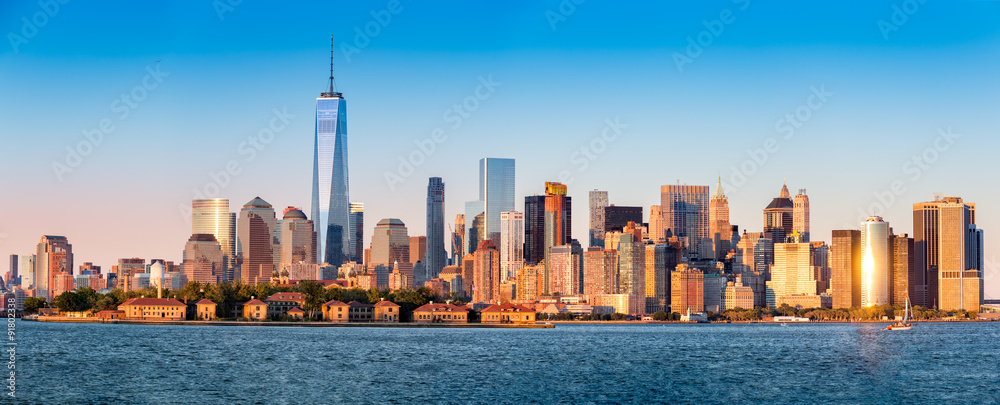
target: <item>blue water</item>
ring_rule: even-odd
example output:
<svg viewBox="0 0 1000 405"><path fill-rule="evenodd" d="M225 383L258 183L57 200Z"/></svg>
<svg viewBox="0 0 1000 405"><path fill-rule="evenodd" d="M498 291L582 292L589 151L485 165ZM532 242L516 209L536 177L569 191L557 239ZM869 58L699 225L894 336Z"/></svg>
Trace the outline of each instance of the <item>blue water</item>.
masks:
<svg viewBox="0 0 1000 405"><path fill-rule="evenodd" d="M720 403L724 402L949 403L1000 403L1000 323L924 323L907 332L882 332L879 324L841 325L559 325L554 329L439 329L163 326L18 322L17 392L20 403L256 403L303 404L326 403L601 403L646 402Z"/></svg>

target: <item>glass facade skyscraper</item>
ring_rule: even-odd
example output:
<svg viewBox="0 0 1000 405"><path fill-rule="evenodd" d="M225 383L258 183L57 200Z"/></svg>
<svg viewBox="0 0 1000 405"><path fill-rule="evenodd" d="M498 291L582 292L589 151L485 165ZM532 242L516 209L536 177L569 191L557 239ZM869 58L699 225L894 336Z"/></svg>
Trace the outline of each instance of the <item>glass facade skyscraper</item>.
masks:
<svg viewBox="0 0 1000 405"><path fill-rule="evenodd" d="M500 231L500 213L514 210L515 160L502 158L484 158L479 161L479 201L484 202L484 237L492 240L499 247Z"/></svg>
<svg viewBox="0 0 1000 405"><path fill-rule="evenodd" d="M331 72L329 89L316 99L316 110L311 217L316 228L320 255L318 261L338 265L344 262L344 257L351 257L351 241L354 237L353 229L349 228L349 209L348 157L346 101L341 93L334 90L334 82L332 68L332 46L331 49Z"/></svg>
<svg viewBox="0 0 1000 405"><path fill-rule="evenodd" d="M350 254L349 261L353 261L357 263L362 263L364 254L363 234L364 230L364 204L359 202L351 202L350 207L349 227L354 235L350 241L349 248Z"/></svg>
<svg viewBox="0 0 1000 405"><path fill-rule="evenodd" d="M426 231L427 243L426 258L411 258L412 261L423 259L428 278L436 278L446 264L445 235L445 222L444 211L445 205L444 184L441 177L431 177L428 183L426 205Z"/></svg>
<svg viewBox="0 0 1000 405"><path fill-rule="evenodd" d="M216 198L212 199L197 199L192 201L192 234L209 234L214 235L221 248L223 255L222 281L232 281L235 275L236 229L236 214L229 209L229 200L224 198Z"/></svg>

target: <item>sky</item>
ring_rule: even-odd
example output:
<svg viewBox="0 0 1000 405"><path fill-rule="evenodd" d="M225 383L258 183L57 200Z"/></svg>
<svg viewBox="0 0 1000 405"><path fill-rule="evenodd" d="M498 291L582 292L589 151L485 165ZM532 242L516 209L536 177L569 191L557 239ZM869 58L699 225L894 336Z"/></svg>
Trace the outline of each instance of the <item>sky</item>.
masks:
<svg viewBox="0 0 1000 405"><path fill-rule="evenodd" d="M542 193L544 181L564 181L577 202L573 236L585 242L587 190L607 190L614 205L658 205L660 184L714 185L721 175L734 224L751 231L763 228L763 209L786 181L790 190L806 189L811 201L812 240L829 240L832 229L856 228L868 214L880 214L898 234L912 232L912 203L931 200L935 193L960 196L977 205L977 223L985 232L987 297L1000 298L1000 240L991 236L1000 226L1000 193L994 185L1000 57L1000 1L761 2L757 1L651 2L546 1L470 2L375 1L270 3L219 0L212 2L0 2L0 94L0 254L31 254L41 235L65 235L73 245L76 265L88 261L109 268L121 257L162 258L179 262L190 231L189 200L204 197L228 198L233 212L258 195L276 207L297 206L309 213L315 99L328 85L331 34L334 38L336 87L347 99L351 201L365 203L366 245L379 218L403 219L412 235L424 235L427 178L440 175L446 184L446 217L450 223L477 194L477 160L486 157L516 158L516 206L523 209L523 196Z"/></svg>

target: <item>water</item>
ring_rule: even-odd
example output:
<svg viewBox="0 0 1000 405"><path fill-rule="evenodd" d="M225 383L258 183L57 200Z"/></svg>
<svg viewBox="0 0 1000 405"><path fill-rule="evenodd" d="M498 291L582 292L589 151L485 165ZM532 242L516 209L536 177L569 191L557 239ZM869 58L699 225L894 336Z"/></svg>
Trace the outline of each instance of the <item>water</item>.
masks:
<svg viewBox="0 0 1000 405"><path fill-rule="evenodd" d="M157 326L18 322L17 395L24 403L268 403L291 404L348 403L539 403L704 402L969 403L1000 403L1000 323L924 323L907 332L882 332L880 324L770 325L559 325L554 329L433 329Z"/></svg>

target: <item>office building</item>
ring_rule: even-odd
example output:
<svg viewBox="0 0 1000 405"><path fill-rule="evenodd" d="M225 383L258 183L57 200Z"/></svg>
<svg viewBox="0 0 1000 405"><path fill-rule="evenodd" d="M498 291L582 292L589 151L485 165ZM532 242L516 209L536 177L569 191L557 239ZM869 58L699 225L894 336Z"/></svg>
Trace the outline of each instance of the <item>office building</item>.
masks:
<svg viewBox="0 0 1000 405"><path fill-rule="evenodd" d="M472 254L478 247L481 241L485 240L485 223L486 219L485 208L485 203L482 201L471 201L465 203L465 212L464 216L465 220L465 249L468 254Z"/></svg>
<svg viewBox="0 0 1000 405"><path fill-rule="evenodd" d="M594 189L588 192L589 206L589 247L598 246L603 247L604 243L603 239L606 231L604 228L605 220L605 213L604 208L608 206L608 195L607 191L602 191Z"/></svg>
<svg viewBox="0 0 1000 405"><path fill-rule="evenodd" d="M212 199L198 199L192 200L192 221L191 234L212 234L220 245L223 255L223 281L232 281L235 276L236 262L236 244L237 240L236 231L236 213L230 211L228 198L216 198Z"/></svg>
<svg viewBox="0 0 1000 405"><path fill-rule="evenodd" d="M524 252L525 262L532 264L542 263L545 256L545 204L546 196L543 195L525 196L525 233Z"/></svg>
<svg viewBox="0 0 1000 405"><path fill-rule="evenodd" d="M500 286L500 269L499 252L491 240L488 239L481 242L472 256L473 262L473 273L472 302L484 302L491 303L501 301Z"/></svg>
<svg viewBox="0 0 1000 405"><path fill-rule="evenodd" d="M277 219L272 205L258 197L256 197L243 206L239 215L237 230L237 254L241 263L239 278L245 283L252 285L262 282L269 282L272 274L278 266L279 262L278 252L279 242L276 235L277 227Z"/></svg>
<svg viewBox="0 0 1000 405"><path fill-rule="evenodd" d="M452 232L452 266L460 266L462 258L465 256L465 219L464 214L456 214L455 226Z"/></svg>
<svg viewBox="0 0 1000 405"><path fill-rule="evenodd" d="M714 260L724 260L726 255L732 247L730 243L732 234L732 227L729 220L729 208L728 199L724 193L721 183L721 176L717 180L716 189L711 198L709 204L709 237L713 241Z"/></svg>
<svg viewBox="0 0 1000 405"><path fill-rule="evenodd" d="M701 241L709 237L709 186L703 186L679 185L661 185L661 198L660 209L664 221L665 231L679 238L688 252L697 253Z"/></svg>
<svg viewBox="0 0 1000 405"><path fill-rule="evenodd" d="M939 308L943 310L955 310L978 311L983 301L983 231L975 227L975 204L965 203L960 198L950 197L937 207L939 211L938 220L938 298Z"/></svg>
<svg viewBox="0 0 1000 405"><path fill-rule="evenodd" d="M311 213L318 239L318 263L325 262L337 267L358 251L348 251L355 233L349 231L349 216L350 210L349 197L347 113L346 101L341 93L336 90L333 72L333 45L331 36L331 56L329 86L315 101L315 129L313 163Z"/></svg>
<svg viewBox="0 0 1000 405"><path fill-rule="evenodd" d="M645 283L645 246L642 242L637 240L636 236L632 233L624 233L619 236L618 251L619 259L618 276L618 292L622 294L628 294L638 297L643 303L643 311L645 308L645 298L646 294Z"/></svg>
<svg viewBox="0 0 1000 405"><path fill-rule="evenodd" d="M500 260L501 274L504 279L512 278L516 276L518 270L524 264L524 213L516 211L509 211L501 213Z"/></svg>
<svg viewBox="0 0 1000 405"><path fill-rule="evenodd" d="M64 236L45 235L41 237L40 241L37 246L35 266L34 285L37 292L37 296L46 298L51 302L55 297L51 291L56 275L60 273L73 274L73 259L72 246Z"/></svg>
<svg viewBox="0 0 1000 405"><path fill-rule="evenodd" d="M396 262L403 263L410 263L410 241L405 224L401 220L394 218L384 218L377 223L372 240L370 263L367 263L369 270L381 265L386 267L386 275L389 272Z"/></svg>
<svg viewBox="0 0 1000 405"><path fill-rule="evenodd" d="M809 199L806 193L806 189L799 189L798 194L794 197L793 204L793 208L792 231L799 234L803 242L810 242L810 216Z"/></svg>
<svg viewBox="0 0 1000 405"><path fill-rule="evenodd" d="M775 243L781 243L785 241L785 237L792 233L794 222L794 203L790 197L789 190L784 183L779 196L774 198L764 209L764 233L771 232L772 236L771 240Z"/></svg>
<svg viewBox="0 0 1000 405"><path fill-rule="evenodd" d="M861 235L859 230L833 230L830 248L831 287L833 295L833 308L839 308L861 307L861 266L862 260Z"/></svg>
<svg viewBox="0 0 1000 405"><path fill-rule="evenodd" d="M545 208L544 215L544 251L546 265L545 280L546 290L552 285L549 278L551 270L549 257L551 247L568 244L571 239L571 199L567 194L567 186L557 182L546 182ZM544 293L549 294L548 289Z"/></svg>
<svg viewBox="0 0 1000 405"><path fill-rule="evenodd" d="M299 208L289 207L284 212L283 218L278 225L280 238L279 249L279 268L281 264L316 263L316 251L317 235L312 221L307 219L304 213Z"/></svg>
<svg viewBox="0 0 1000 405"><path fill-rule="evenodd" d="M182 272L186 277L188 281L196 281L203 284L217 284L224 280L225 268L225 261L221 246L212 234L194 234L188 239L183 252L183 260L181 266ZM311 227L308 231L313 232Z"/></svg>
<svg viewBox="0 0 1000 405"><path fill-rule="evenodd" d="M359 202L350 202L349 225L349 229L353 232L353 236L350 241L349 250L351 252L349 260L359 263L363 263L364 240L363 236L364 232L364 204ZM319 260L319 245L317 244L317 260ZM319 243L319 237L317 234L317 243Z"/></svg>
<svg viewBox="0 0 1000 405"><path fill-rule="evenodd" d="M604 228L606 232L617 231L621 232L630 222L638 224L642 224L643 218L643 207L619 206L612 204L604 208Z"/></svg>
<svg viewBox="0 0 1000 405"><path fill-rule="evenodd" d="M890 267L892 258L889 249L890 244L889 237L889 224L877 216L871 216L861 226L861 252L862 256L861 267L862 271L861 278L861 307L867 307L891 304L890 283Z"/></svg>
<svg viewBox="0 0 1000 405"><path fill-rule="evenodd" d="M683 263L678 265L675 271L671 272L671 311L683 314L690 310L692 312L702 312L704 309L704 276L701 271L690 267Z"/></svg>
<svg viewBox="0 0 1000 405"><path fill-rule="evenodd" d="M479 161L479 201L483 201L483 211L485 215L483 236L492 240L495 246L499 246L500 230L500 213L514 210L515 166L515 159L493 158L484 158Z"/></svg>
<svg viewBox="0 0 1000 405"><path fill-rule="evenodd" d="M918 285L916 284L917 276L917 272L914 263L914 239L909 237L906 233L899 235L895 235L891 237L892 247L892 300L891 304L903 306L906 304L908 298L917 294ZM910 298L911 306L913 300Z"/></svg>
<svg viewBox="0 0 1000 405"><path fill-rule="evenodd" d="M445 187L441 177L431 177L428 182L426 204L426 255L415 258L411 257L411 260L423 260L427 279L436 278L446 264L447 256L445 245Z"/></svg>
<svg viewBox="0 0 1000 405"><path fill-rule="evenodd" d="M137 275L146 273L146 267L145 260L141 258L119 258L117 267L116 265L114 271L116 275L116 287L124 291L131 291L140 287L133 284Z"/></svg>
<svg viewBox="0 0 1000 405"><path fill-rule="evenodd" d="M812 244L801 241L799 234L793 233L793 239L787 243L774 243L774 263L770 271L771 279L768 283L776 297L788 295L816 294L818 285L813 260Z"/></svg>

